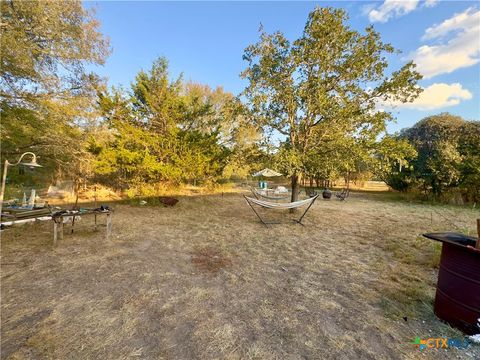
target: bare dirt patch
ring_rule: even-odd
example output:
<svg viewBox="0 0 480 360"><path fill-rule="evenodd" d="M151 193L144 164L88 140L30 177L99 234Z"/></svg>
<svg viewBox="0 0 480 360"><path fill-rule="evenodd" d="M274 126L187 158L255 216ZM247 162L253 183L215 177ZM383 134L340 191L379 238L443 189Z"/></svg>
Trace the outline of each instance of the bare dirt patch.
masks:
<svg viewBox="0 0 480 360"><path fill-rule="evenodd" d="M478 349L417 351L411 343L415 337L460 337L459 333L437 320L432 309L436 280L439 249L436 243L420 237L423 232L453 230L474 233L478 210L458 207L444 207L387 201L379 195L353 193L347 201L317 201L305 219L305 227L290 223L288 213L276 216L286 222L267 228L260 224L242 197L237 194L225 195L180 197L180 202L173 208L111 204L115 209L112 238L105 242L103 229L93 233L92 219L86 217L77 222L74 234L70 234L67 227L65 239L53 248L51 223L24 226L2 233L1 254L1 325L2 359L52 358L59 359L97 359L396 359L406 358L471 359L480 356Z"/></svg>
<svg viewBox="0 0 480 360"><path fill-rule="evenodd" d="M231 259L225 256L219 251L216 249L211 247L207 247L202 249L196 250L192 256L192 263L200 270L214 274L218 273L222 269L226 268L226 267L231 265Z"/></svg>

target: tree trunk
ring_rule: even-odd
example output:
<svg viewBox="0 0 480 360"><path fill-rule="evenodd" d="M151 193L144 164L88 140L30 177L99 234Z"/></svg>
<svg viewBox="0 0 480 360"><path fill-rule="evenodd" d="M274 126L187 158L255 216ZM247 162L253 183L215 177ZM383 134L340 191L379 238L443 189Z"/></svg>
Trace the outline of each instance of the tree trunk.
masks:
<svg viewBox="0 0 480 360"><path fill-rule="evenodd" d="M313 179L311 176L309 180L310 184L310 188L313 188Z"/></svg>
<svg viewBox="0 0 480 360"><path fill-rule="evenodd" d="M291 202L294 202L298 200L299 190L298 174L293 174L291 178L291 187L292 189ZM293 210L292 208L291 210Z"/></svg>

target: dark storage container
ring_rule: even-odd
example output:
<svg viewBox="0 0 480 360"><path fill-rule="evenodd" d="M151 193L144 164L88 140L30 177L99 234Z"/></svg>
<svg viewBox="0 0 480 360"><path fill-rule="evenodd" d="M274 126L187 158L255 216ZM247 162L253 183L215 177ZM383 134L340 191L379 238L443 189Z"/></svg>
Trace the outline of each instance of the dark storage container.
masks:
<svg viewBox="0 0 480 360"><path fill-rule="evenodd" d="M451 325L470 335L480 333L480 327L478 324L480 317L480 249L475 249L476 238L471 237L455 233L430 233L423 236L443 243L439 270L438 281L435 300L434 311L437 316Z"/></svg>
<svg viewBox="0 0 480 360"><path fill-rule="evenodd" d="M322 197L325 199L330 199L332 196L332 191L328 189L324 189L322 193Z"/></svg>

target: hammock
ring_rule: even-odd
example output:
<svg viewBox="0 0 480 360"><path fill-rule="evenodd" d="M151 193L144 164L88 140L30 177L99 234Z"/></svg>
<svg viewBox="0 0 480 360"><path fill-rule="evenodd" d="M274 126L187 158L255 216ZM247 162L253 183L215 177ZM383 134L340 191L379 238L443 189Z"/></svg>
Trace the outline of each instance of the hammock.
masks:
<svg viewBox="0 0 480 360"><path fill-rule="evenodd" d="M256 199L259 199L259 196L266 199L271 200L279 200L286 199L291 196L290 195L287 191L287 193L279 194L279 196L271 196L265 195L257 191L255 188L251 187L251 191L253 195L254 195Z"/></svg>
<svg viewBox="0 0 480 360"><path fill-rule="evenodd" d="M315 201L319 195L317 195L311 198L294 202L288 203L274 203L248 197L244 195L244 197L254 212L260 220L264 225L273 224L272 222L268 223L263 220L255 209L252 204L268 209L281 209L279 210L288 209L294 209L302 206L309 205L299 219L292 219L296 222L303 225L301 221Z"/></svg>

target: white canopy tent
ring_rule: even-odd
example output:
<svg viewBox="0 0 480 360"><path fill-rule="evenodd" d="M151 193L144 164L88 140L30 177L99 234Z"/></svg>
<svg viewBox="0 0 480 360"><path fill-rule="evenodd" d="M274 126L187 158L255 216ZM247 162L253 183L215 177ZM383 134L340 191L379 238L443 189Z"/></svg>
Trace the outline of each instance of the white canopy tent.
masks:
<svg viewBox="0 0 480 360"><path fill-rule="evenodd" d="M254 177L276 177L283 176L282 174L268 168L266 168L252 175Z"/></svg>

